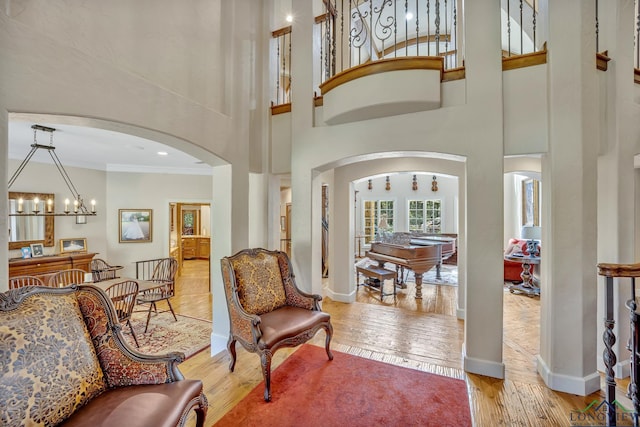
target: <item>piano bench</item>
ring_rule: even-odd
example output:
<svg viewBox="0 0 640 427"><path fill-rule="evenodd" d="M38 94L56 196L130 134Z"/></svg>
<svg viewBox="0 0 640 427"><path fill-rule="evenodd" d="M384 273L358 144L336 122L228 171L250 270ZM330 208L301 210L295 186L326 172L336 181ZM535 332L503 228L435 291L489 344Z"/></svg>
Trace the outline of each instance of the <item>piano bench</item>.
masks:
<svg viewBox="0 0 640 427"><path fill-rule="evenodd" d="M392 295L396 298L396 283L397 279L396 272L381 267L373 266L362 267L358 266L356 267L357 273L357 286L364 286L380 292L381 302L384 296ZM380 286L379 288L366 283L360 284L360 274L362 274L368 278L374 278L380 280ZM393 294L385 294L383 289L385 280L393 280Z"/></svg>

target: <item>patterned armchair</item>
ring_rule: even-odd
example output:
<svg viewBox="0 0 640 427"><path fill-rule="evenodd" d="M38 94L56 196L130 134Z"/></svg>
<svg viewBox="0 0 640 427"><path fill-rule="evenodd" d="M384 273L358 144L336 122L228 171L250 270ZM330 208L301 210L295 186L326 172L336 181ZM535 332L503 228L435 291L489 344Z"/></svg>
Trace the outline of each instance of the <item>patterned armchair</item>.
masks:
<svg viewBox="0 0 640 427"><path fill-rule="evenodd" d="M334 359L330 349L330 343L333 331L329 315L321 310L318 303L322 298L318 295L311 295L304 293L297 288L289 259L285 252L260 249L246 249L232 256L223 258L221 264L230 322L230 334L228 342L228 349L231 359L229 369L233 372L236 360L236 340L248 351L259 354L265 383L264 400L271 401L270 382L271 359L276 350L282 347L295 347L311 339L321 328L326 332L325 347L329 360Z"/></svg>
<svg viewBox="0 0 640 427"><path fill-rule="evenodd" d="M119 321L107 295L100 289L92 285L72 285L64 288L36 287L23 287L0 293L0 399L0 425L5 426L65 424L75 426L125 425L129 427L158 426L183 426L191 410L195 410L197 426L203 426L208 406L201 380L185 380L176 366L185 359L183 354L149 355L138 353L127 345L123 337Z"/></svg>

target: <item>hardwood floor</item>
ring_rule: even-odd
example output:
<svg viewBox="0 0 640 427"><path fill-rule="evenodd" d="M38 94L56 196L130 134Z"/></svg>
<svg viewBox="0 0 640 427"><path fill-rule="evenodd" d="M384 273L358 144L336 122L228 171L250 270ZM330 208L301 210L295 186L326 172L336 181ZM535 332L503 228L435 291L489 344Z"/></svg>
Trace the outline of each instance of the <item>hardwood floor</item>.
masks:
<svg viewBox="0 0 640 427"><path fill-rule="evenodd" d="M506 289L504 295L504 338L503 357L506 368L506 378L502 380L466 373L461 369L464 323L455 317L457 286L423 284L423 300L417 303L413 295L412 283L408 283L408 289L399 291L396 301L390 295L381 302L378 293L361 287L358 291L357 302L350 304L338 303L327 298L323 299L323 309L331 314L334 328L333 349L381 361L466 380L469 400L474 426L564 426L573 425L570 417L596 399L602 401L605 393L599 392L585 397L550 391L536 372L536 356L538 352L540 304L539 299L509 293ZM180 367L185 377L202 379L210 405L206 425L212 425L262 381L259 358L238 346L238 359L234 373L229 373L227 352L212 358L208 352L202 352L184 362ZM178 313L211 319L211 297L208 293L208 281L201 279L205 263L200 261L189 265L177 282L177 295L171 302ZM272 369L276 368L293 350L284 348L275 354ZM618 396L626 408L634 407L624 396L626 383L618 386ZM324 334L320 331L311 342L323 347ZM273 392L277 394L277 385L272 385Z"/></svg>

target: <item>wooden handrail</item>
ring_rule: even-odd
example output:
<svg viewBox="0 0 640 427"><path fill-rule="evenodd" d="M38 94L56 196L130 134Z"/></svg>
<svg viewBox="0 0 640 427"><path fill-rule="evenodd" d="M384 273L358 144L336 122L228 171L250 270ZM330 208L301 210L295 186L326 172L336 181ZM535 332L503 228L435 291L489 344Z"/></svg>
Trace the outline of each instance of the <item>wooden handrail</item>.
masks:
<svg viewBox="0 0 640 427"><path fill-rule="evenodd" d="M597 266L599 275L607 277L640 277L640 263L628 264L600 263Z"/></svg>

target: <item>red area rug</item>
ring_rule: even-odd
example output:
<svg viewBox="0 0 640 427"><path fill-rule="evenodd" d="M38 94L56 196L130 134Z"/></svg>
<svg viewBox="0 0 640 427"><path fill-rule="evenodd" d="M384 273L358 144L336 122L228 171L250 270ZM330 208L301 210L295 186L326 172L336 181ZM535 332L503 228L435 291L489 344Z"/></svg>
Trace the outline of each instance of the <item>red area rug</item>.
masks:
<svg viewBox="0 0 640 427"><path fill-rule="evenodd" d="M333 361L328 361L324 348L306 344L289 357L272 373L271 382L272 402L263 401L264 382L260 384L222 418L215 426L439 426L472 426L466 385L464 381L383 363L335 351Z"/></svg>

